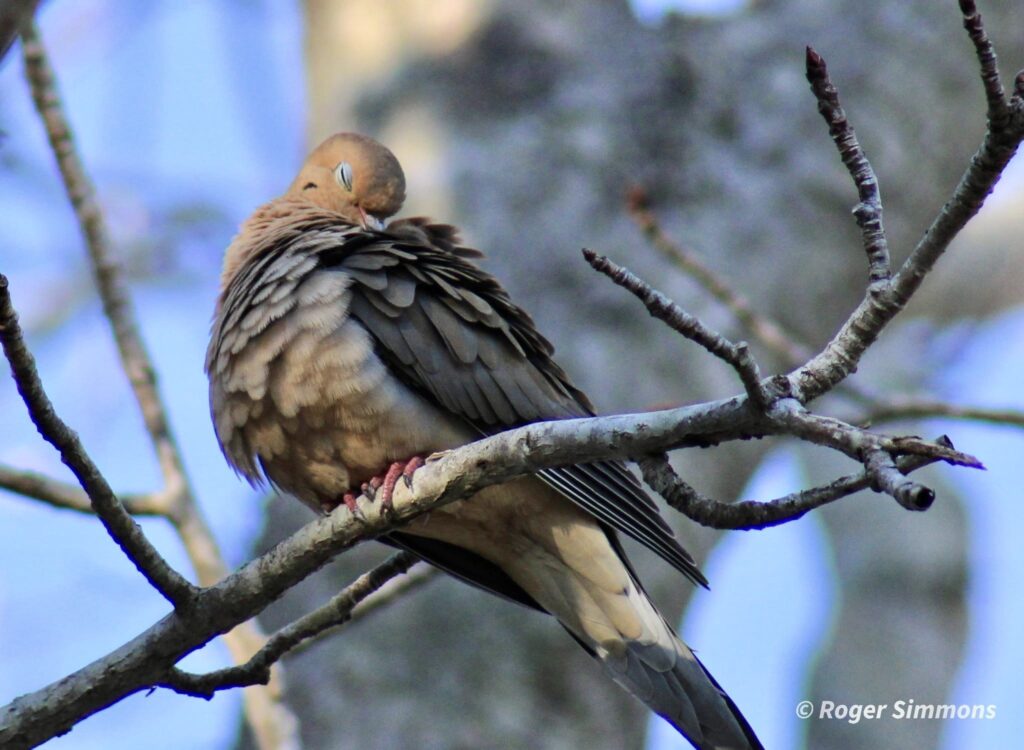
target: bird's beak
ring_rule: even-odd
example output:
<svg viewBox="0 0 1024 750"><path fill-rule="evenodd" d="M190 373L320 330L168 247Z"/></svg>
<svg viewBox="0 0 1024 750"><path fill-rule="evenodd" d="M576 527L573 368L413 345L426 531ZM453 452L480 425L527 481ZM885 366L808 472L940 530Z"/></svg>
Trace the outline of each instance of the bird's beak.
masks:
<svg viewBox="0 0 1024 750"><path fill-rule="evenodd" d="M364 228L379 231L384 229L384 225L383 222L374 216L370 215L360 206L357 206L361 220L361 223Z"/></svg>

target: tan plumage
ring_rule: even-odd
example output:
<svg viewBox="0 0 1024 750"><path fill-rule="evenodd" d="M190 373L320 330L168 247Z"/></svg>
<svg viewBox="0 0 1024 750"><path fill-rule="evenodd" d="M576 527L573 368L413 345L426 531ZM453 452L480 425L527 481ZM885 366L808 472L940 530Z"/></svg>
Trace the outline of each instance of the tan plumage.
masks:
<svg viewBox="0 0 1024 750"><path fill-rule="evenodd" d="M317 510L338 505L343 495L396 462L461 445L484 435L526 422L592 414L590 403L551 358L552 348L493 278L471 262L480 253L460 246L454 229L418 218L380 223L398 211L404 198L404 178L397 160L382 145L360 135L338 133L314 151L285 195L257 209L228 248L207 363L215 428L228 461L253 483L265 478ZM651 604L620 549L615 532L629 533L698 583L705 581L632 475L618 462L600 462L548 471L483 490L470 499L447 506L389 536L388 543L409 549L472 584L551 614L629 690L701 748L761 747L740 713Z"/></svg>

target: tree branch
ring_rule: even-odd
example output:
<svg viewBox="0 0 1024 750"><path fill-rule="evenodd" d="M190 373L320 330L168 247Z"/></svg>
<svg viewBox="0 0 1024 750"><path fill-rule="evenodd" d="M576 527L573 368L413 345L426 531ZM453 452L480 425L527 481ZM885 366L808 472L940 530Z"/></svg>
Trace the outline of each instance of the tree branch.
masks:
<svg viewBox="0 0 1024 750"><path fill-rule="evenodd" d="M674 330L703 347L710 353L728 363L736 372L751 401L760 408L767 408L768 396L762 384L759 369L745 342L734 344L677 305L634 274L609 260L606 256L599 255L588 249L583 249L583 256L593 268L633 294L644 304L651 316L664 322Z"/></svg>
<svg viewBox="0 0 1024 750"><path fill-rule="evenodd" d="M376 591L359 603L353 610L347 622L357 622L380 610L385 608L406 594L439 577L441 570L425 563L409 569L404 575L392 579L383 585ZM319 637L315 640L307 640L300 644L293 650L297 653L301 652L318 641ZM321 635L328 635L327 631Z"/></svg>
<svg viewBox="0 0 1024 750"><path fill-rule="evenodd" d="M641 458L638 462L645 482L665 498L669 505L694 521L710 528L732 530L761 530L796 520L810 511L870 487L871 479L867 470L841 477L825 485L799 491L768 501L721 502L703 495L679 477L671 466L665 453ZM935 462L935 459L919 456L903 456L896 462L899 472L908 473Z"/></svg>
<svg viewBox="0 0 1024 750"><path fill-rule="evenodd" d="M121 504L98 469L88 456L77 435L58 417L40 382L31 353L26 348L10 297L7 278L0 274L0 339L19 393L25 403L33 422L44 439L57 449L63 462L70 468L92 502L93 508L110 535L148 582L176 608L189 606L196 593L196 588L169 566L145 537L138 525Z"/></svg>
<svg viewBox="0 0 1024 750"><path fill-rule="evenodd" d="M931 399L910 397L895 397L882 401L876 402L868 413L857 418L863 424L874 424L905 419L942 418L975 421L1008 426L1024 427L1024 412L1012 409L996 409L955 404Z"/></svg>
<svg viewBox="0 0 1024 750"><path fill-rule="evenodd" d="M838 92L829 77L825 60L808 45L806 49L806 76L817 100L819 111L829 127L829 132L840 154L841 158L857 188L860 201L853 212L862 233L863 245L869 261L869 290L883 287L892 275L888 245L883 225L883 211L878 180L839 101Z"/></svg>
<svg viewBox="0 0 1024 750"><path fill-rule="evenodd" d="M68 121L62 107L53 70L35 24L29 24L23 32L23 54L26 76L37 111L43 123L51 149L55 156L64 187L75 214L88 250L94 277L105 314L111 325L122 363L152 442L156 448L161 467L168 484L184 474L177 449L170 432L165 412L156 387L156 374L141 337L120 265L112 253L106 225L95 194L95 189L84 168L76 148Z"/></svg>
<svg viewBox="0 0 1024 750"><path fill-rule="evenodd" d="M379 506L363 501L355 517L343 505L306 526L263 556L247 564L215 586L200 590L189 608L172 613L120 649L50 686L22 697L0 711L0 747L22 747L60 734L87 716L128 695L159 683L181 658L219 634L248 619L297 582L355 543L381 535L425 512L474 494L484 487L545 469L588 461L646 455L672 448L715 444L722 441L791 433L793 426L814 420L799 414L773 415L753 408L744 396L646 414L566 420L527 425L433 457L416 472L412 489L400 482L395 488L392 512L383 512ZM922 454L968 465L979 465L977 460L937 443L873 436L865 437L865 445L898 454ZM851 427L850 435L869 434Z"/></svg>
<svg viewBox="0 0 1024 750"><path fill-rule="evenodd" d="M987 102L987 116L990 122L996 122L1003 126L1008 115L1006 98L1001 82L995 50L984 29L981 16L978 12L974 0L960 0L960 7L963 17L963 24L975 48Z"/></svg>
<svg viewBox="0 0 1024 750"><path fill-rule="evenodd" d="M988 118L988 128L982 143L954 192L896 275L886 282L874 281L858 307L823 351L789 375L792 394L804 404L830 390L854 371L862 355L896 314L904 308L927 274L952 240L981 207L1024 137L1024 101L1018 91L1006 106L1006 116L1000 119ZM823 64L817 65L820 57L808 55L808 78L826 75ZM994 63L994 53L990 61L982 60L983 76L987 81L991 76L986 72ZM981 27L979 17L968 28ZM965 3L965 12L973 7L973 3Z"/></svg>
<svg viewBox="0 0 1024 750"><path fill-rule="evenodd" d="M747 299L711 269L694 253L674 242L667 236L649 207L646 193L642 187L634 186L629 190L626 203L628 212L652 246L693 279L725 307L754 340L788 364L794 366L807 360L814 354L813 350L798 341L795 336L785 330L777 322L755 310Z"/></svg>
<svg viewBox="0 0 1024 750"><path fill-rule="evenodd" d="M26 74L36 108L43 123L70 202L73 208L89 253L90 262L103 307L116 341L122 364L159 462L165 489L158 494L165 502L165 515L173 523L201 585L209 586L227 575L227 567L211 531L196 502L157 387L155 370L140 333L120 263L116 260L96 194L75 147L70 125L61 105L54 74L37 28L30 23L23 33L23 54ZM291 750L298 747L297 719L281 701L283 676L278 675L265 690L246 691L244 698L246 716L260 750ZM235 663L245 662L266 640L255 621L241 625L224 637Z"/></svg>
<svg viewBox="0 0 1024 750"><path fill-rule="evenodd" d="M749 400L755 410L763 413L786 433L814 443L835 449L864 464L875 488L886 491L908 509L925 510L934 499L934 494L924 488L911 487L905 482L896 481L890 467L880 462L879 456L893 452L897 443L902 454L926 455L977 468L983 467L975 458L961 454L954 456L951 447L905 438L889 438L866 431L835 419L812 414L787 393L789 382L784 378L775 379L770 388L761 382L756 366L752 366L745 346L734 345L677 306L629 271L590 251L584 249L584 256L592 266L635 295L644 303L650 313L686 337L696 341L713 354L730 363L737 371L747 390Z"/></svg>
<svg viewBox="0 0 1024 750"><path fill-rule="evenodd" d="M157 686L169 688L177 692L198 697L211 698L216 691L266 683L270 676L270 667L286 654L333 629L353 620L356 606L392 579L405 573L420 560L409 552L400 552L363 575L332 598L329 602L278 631L270 637L265 645L246 664L199 675L172 668ZM418 582L426 581L428 577L422 576Z"/></svg>
<svg viewBox="0 0 1024 750"><path fill-rule="evenodd" d="M634 185L627 197L627 209L637 225L654 248L695 281L725 307L753 340L775 355L788 366L795 368L813 356L813 350L795 334L786 330L776 321L752 308L743 295L731 287L729 283L709 269L696 254L672 241L666 234L649 206L643 188ZM884 396L848 379L841 384L842 394L851 398L866 411L846 417L846 421L864 426L903 419L948 418L1024 427L1024 412L1011 409L995 409L966 405L955 405L944 401L912 396Z"/></svg>
<svg viewBox="0 0 1024 750"><path fill-rule="evenodd" d="M865 453L865 463L867 467L867 474L873 490L887 493L893 497L907 510L925 510L934 502L935 494L931 489L907 479L900 471L891 455L883 450L871 450Z"/></svg>
<svg viewBox="0 0 1024 750"><path fill-rule="evenodd" d="M36 472L16 469L0 464L0 488L44 502L55 507L95 515L95 511L87 494L77 487ZM125 510L133 516L165 516L167 509L167 498L159 493L149 495L120 495L120 501Z"/></svg>

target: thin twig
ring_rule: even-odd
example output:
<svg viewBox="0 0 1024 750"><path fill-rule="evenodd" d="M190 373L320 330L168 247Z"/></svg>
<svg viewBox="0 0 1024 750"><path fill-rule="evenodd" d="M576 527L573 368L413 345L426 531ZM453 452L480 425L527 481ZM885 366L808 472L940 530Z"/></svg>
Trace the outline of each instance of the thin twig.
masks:
<svg viewBox="0 0 1024 750"><path fill-rule="evenodd" d="M955 451L952 447L909 438L892 438L871 433L838 420L809 413L797 399L778 394L772 395L761 381L759 373L745 344L733 344L676 305L636 275L589 250L584 250L584 256L590 265L639 298L652 316L664 322L676 331L700 344L711 353L732 365L737 372L755 409L764 413L780 425L785 425L785 432L817 444L824 445L844 453L855 460L864 462L869 471L874 471L879 488L893 491L893 497L902 504L907 500L907 488L892 481L882 481L877 462L868 464L865 457L875 452L891 452L895 455L920 455L974 468L984 468L975 457Z"/></svg>
<svg viewBox="0 0 1024 750"><path fill-rule="evenodd" d="M649 205L646 191L638 185L632 187L627 195L627 210L651 245L716 299L735 317L737 322L754 341L777 356L785 367L794 369L813 357L815 351L791 331L786 330L779 322L753 308L745 297L706 265L695 253L675 242L667 236ZM874 405L883 403L883 399L861 383L844 381L838 394L850 398L860 404Z"/></svg>
<svg viewBox="0 0 1024 750"><path fill-rule="evenodd" d="M404 573L420 560L409 552L400 552L361 576L331 599L328 603L288 625L272 635L264 646L247 663L203 674L193 674L173 667L155 686L170 688L176 692L209 699L217 691L266 683L270 676L270 667L286 654L311 640L352 620L355 607L390 580Z"/></svg>
<svg viewBox="0 0 1024 750"><path fill-rule="evenodd" d="M789 382L784 376L774 380L770 389L763 383L745 345L735 345L688 314L636 275L589 250L583 250L584 256L591 266L639 298L652 316L662 321L684 336L700 344L711 353L732 365L743 382L750 404L787 434L839 451L864 464L874 488L888 492L904 507L920 509L935 499L932 491L912 483L896 481L889 467L881 463L880 455L919 455L975 468L984 468L975 457L954 450L951 445L933 443L905 437L895 438L875 434L836 419L809 413L800 401L787 393Z"/></svg>
<svg viewBox="0 0 1024 750"><path fill-rule="evenodd" d="M353 610L348 622L353 623L359 621L384 608L401 598L407 593L440 576L441 570L425 563L414 567L400 577L394 578L383 585L375 592L359 603ZM300 652L313 643L307 641L297 647L295 652Z"/></svg>
<svg viewBox="0 0 1024 750"><path fill-rule="evenodd" d="M997 58L994 48L984 29L981 16L978 12L974 0L960 0L960 8L963 15L963 24L975 48L987 102L987 116L990 121L1004 126L1008 114L1007 103L1000 77Z"/></svg>
<svg viewBox="0 0 1024 750"><path fill-rule="evenodd" d="M650 208L646 193L642 187L634 186L629 192L626 203L628 212L651 245L692 278L726 308L746 330L753 339L791 366L804 362L812 356L813 350L797 341L796 337L782 328L777 322L755 310L746 298L710 268L693 252L673 241L666 235Z"/></svg>
<svg viewBox="0 0 1024 750"><path fill-rule="evenodd" d="M997 127L991 121L982 144L972 158L970 165L961 178L951 198L942 208L893 280L893 303L901 309L920 285L924 277L931 269L966 223L978 212L1016 152L1024 135L1024 103L1018 98L1012 101L1005 127Z"/></svg>
<svg viewBox="0 0 1024 750"><path fill-rule="evenodd" d="M772 404L768 416L781 432L839 451L857 461L863 461L866 453L873 450L881 450L896 455L914 455L942 460L950 464L984 470L984 465L974 456L956 450L945 436L933 442L910 436L895 437L869 431L834 418L812 413L793 398L782 398Z"/></svg>
<svg viewBox="0 0 1024 750"><path fill-rule="evenodd" d="M868 293L823 351L789 375L790 392L804 404L833 389L854 371L864 353L885 327L907 304L923 280L953 239L979 210L1015 153L1024 135L1024 101L1018 92L1006 107L1006 118L988 121L988 129L980 146L953 193L895 276L887 283L869 288ZM809 69L819 67L808 54Z"/></svg>
<svg viewBox="0 0 1024 750"><path fill-rule="evenodd" d="M0 464L0 488L44 502L55 507L93 515L95 511L88 495L75 485L60 481L36 472L16 469ZM133 516L165 516L168 504L166 497L157 494L121 495L120 500L124 508Z"/></svg>
<svg viewBox="0 0 1024 750"><path fill-rule="evenodd" d="M837 91L829 77L825 60L814 50L809 45L806 49L806 76L817 100L819 111L829 127L829 133L839 151L840 155L858 190L859 202L853 212L862 233L862 240L869 263L869 291L885 284L891 278L891 266L888 245L883 225L883 209L880 196L880 187L873 169L863 151L840 103Z"/></svg>
<svg viewBox="0 0 1024 750"><path fill-rule="evenodd" d="M925 510L931 506L935 498L934 490L906 478L899 470L892 456L883 450L873 450L866 453L864 461L872 489L879 492L884 492L895 498L900 505L909 510Z"/></svg>
<svg viewBox="0 0 1024 750"><path fill-rule="evenodd" d="M26 347L10 297L7 278L0 273L0 339L19 393L28 409L30 417L43 438L57 449L63 462L70 468L89 497L98 516L110 535L148 582L176 608L189 605L197 592L194 586L170 567L146 538L136 522L120 503L103 476L87 454L78 437L58 416L44 390L35 367L34 359Z"/></svg>
<svg viewBox="0 0 1024 750"><path fill-rule="evenodd" d="M184 474L156 386L156 375L141 337L120 266L111 250L109 236L93 185L81 162L58 94L55 76L36 26L31 23L23 33L23 53L25 72L36 108L43 123L69 200L74 210L88 250L95 279L106 317L110 321L124 370L127 375L147 429L156 449L165 480L170 484L173 477Z"/></svg>
<svg viewBox="0 0 1024 750"><path fill-rule="evenodd" d="M694 521L710 528L734 530L760 530L797 520L810 511L870 487L871 479L868 471L843 476L825 485L799 491L768 501L743 501L732 503L720 502L702 495L677 475L664 454L643 458L638 462L646 482L667 500L668 504ZM917 456L906 456L895 461L899 472L910 472L934 463L935 459Z"/></svg>
<svg viewBox="0 0 1024 750"><path fill-rule="evenodd" d="M631 272L611 261L605 256L584 248L583 256L593 268L633 294L643 303L651 316L664 322L674 330L703 347L710 353L728 363L736 372L752 402L761 409L767 408L768 396L762 384L759 369L745 343L734 344L677 305Z"/></svg>
<svg viewBox="0 0 1024 750"><path fill-rule="evenodd" d="M731 287L729 283L709 269L697 255L669 238L651 209L645 192L641 186L633 186L627 197L627 210L651 245L726 307L753 340L774 354L789 367L796 367L813 356L813 350L794 333L786 330L777 322L753 309L743 295ZM1024 412L1010 409L991 409L977 406L955 405L943 401L909 396L883 396L859 383L845 381L842 385L842 394L850 398L867 412L845 420L867 425L903 419L941 417L1024 427Z"/></svg>
<svg viewBox="0 0 1024 750"><path fill-rule="evenodd" d="M169 499L167 516L175 526L201 585L211 586L226 575L228 570L207 522L198 507L157 388L155 370L142 339L120 265L112 252L107 229L93 187L76 149L69 123L60 103L55 77L37 28L31 23L23 32L23 53L26 76L39 114L88 249L91 265L105 314L111 326L124 369L156 454L164 481L163 496ZM244 696L246 716L260 750L287 750L298 747L297 719L281 700L282 679L278 674L267 689L247 691ZM256 622L244 623L225 635L225 642L236 663L244 662L266 641Z"/></svg>
<svg viewBox="0 0 1024 750"><path fill-rule="evenodd" d="M896 397L877 402L872 410L857 419L867 425L906 419L941 418L985 422L997 425L1024 427L1024 412L1011 409L994 409L953 404L936 400L908 397Z"/></svg>

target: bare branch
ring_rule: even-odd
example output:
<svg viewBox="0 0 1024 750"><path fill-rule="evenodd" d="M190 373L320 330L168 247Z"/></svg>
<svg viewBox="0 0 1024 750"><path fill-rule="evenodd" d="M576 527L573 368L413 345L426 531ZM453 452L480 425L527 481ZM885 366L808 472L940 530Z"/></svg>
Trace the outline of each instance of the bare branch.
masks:
<svg viewBox="0 0 1024 750"><path fill-rule="evenodd" d="M700 260L696 254L674 242L666 235L649 206L645 191L640 186L633 186L627 197L627 208L631 216L651 245L692 278L733 314L753 339L791 366L804 362L813 355L813 350L797 341L796 337L782 328L778 323L755 310L746 298Z"/></svg>
<svg viewBox="0 0 1024 750"><path fill-rule="evenodd" d="M0 274L0 340L19 392L27 407L31 418L43 438L57 449L63 462L70 468L89 497L97 514L110 535L151 585L176 607L187 606L195 596L196 588L170 567L145 537L138 525L121 504L98 469L86 453L76 434L58 417L40 382L31 353L26 348L11 300L6 277Z"/></svg>
<svg viewBox="0 0 1024 750"><path fill-rule="evenodd" d="M891 472L883 471L876 454L891 452L895 455L924 455L980 469L982 464L973 457L954 451L951 447L907 438L891 438L871 433L838 420L812 414L798 401L785 394L788 383L784 377L770 389L763 384L745 346L732 344L680 308L629 271L590 251L584 250L584 256L592 266L637 296L644 303L651 315L663 321L686 337L696 341L713 354L730 363L740 375L752 404L778 425L784 425L783 431L814 443L835 449L864 464L877 489L889 492L901 504L925 502L926 494L922 489L908 488L907 482L896 483Z"/></svg>
<svg viewBox="0 0 1024 750"><path fill-rule="evenodd" d="M714 297L734 316L739 324L753 340L777 356L786 367L795 368L812 358L815 352L794 333L785 329L779 322L755 310L743 295L703 263L696 254L672 241L665 233L653 212L649 208L646 195L642 187L634 186L627 195L627 209L651 245ZM885 401L860 383L846 381L841 384L840 395L848 397L862 404L881 404Z"/></svg>
<svg viewBox="0 0 1024 750"><path fill-rule="evenodd" d="M36 108L43 122L69 200L74 209L88 249L94 276L106 316L111 324L123 365L150 436L157 449L161 467L167 481L170 474L182 475L178 453L170 433L165 413L156 389L156 375L141 337L119 264L111 251L108 233L95 193L95 189L80 160L57 90L55 76L36 27L31 23L23 33L23 52L25 72Z"/></svg>
<svg viewBox="0 0 1024 750"><path fill-rule="evenodd" d="M548 468L604 459L642 456L676 447L709 445L728 440L792 433L793 426L819 419L797 413L767 414L751 406L745 396L646 414L588 418L530 424L436 456L416 472L413 489L400 482L395 488L392 511L386 512L377 504L362 502L357 518L344 505L307 525L265 555L249 563L213 587L199 590L191 607L174 612L113 653L46 688L20 698L0 711L0 747L19 747L60 734L85 717L134 692L159 683L175 663L213 637L250 618L285 591L340 552L367 538L374 538L436 507L470 496L485 487ZM881 437L850 427L847 442L861 434L866 448L877 448L898 455L909 452L977 465L977 460L938 444ZM833 420L827 429L838 429Z"/></svg>
<svg viewBox="0 0 1024 750"><path fill-rule="evenodd" d="M935 498L934 490L907 479L902 475L891 455L881 450L873 450L866 453L865 462L872 489L881 492L885 492L893 497L907 510L924 510L931 506Z"/></svg>
<svg viewBox="0 0 1024 750"><path fill-rule="evenodd" d="M269 680L271 666L289 652L317 637L352 620L355 607L393 578L407 572L420 559L408 552L400 552L363 575L332 598L329 602L272 635L262 649L244 664L199 675L172 668L157 686L170 688L176 692L210 699L216 691L265 683Z"/></svg>
<svg viewBox="0 0 1024 750"><path fill-rule="evenodd" d="M646 194L640 186L633 186L627 198L628 211L651 245L728 309L751 338L792 368L813 357L813 350L793 333L784 329L778 322L754 310L744 296L706 266L696 254L674 242L666 234L648 204ZM903 419L942 417L1024 427L1024 412L1008 409L991 409L982 407L950 404L944 401L908 396L884 396L861 385L848 380L841 384L842 394L851 398L867 411L845 421L860 423L864 426Z"/></svg>
<svg viewBox="0 0 1024 750"><path fill-rule="evenodd" d="M950 242L979 210L1015 154L1024 135L1024 102L1017 98L1011 102L1006 126L997 128L991 121L982 144L971 160L971 164L962 177L951 199L945 204L894 279L891 297L892 303L901 309L920 285L924 277L947 248ZM891 316L888 310L880 311L883 315Z"/></svg>
<svg viewBox="0 0 1024 750"><path fill-rule="evenodd" d="M987 116L989 121L1003 124L1008 115L1007 102L1000 78L997 58L994 48L985 31L974 0L960 0L960 8L964 17L963 24L974 46L978 59L987 102Z"/></svg>
<svg viewBox="0 0 1024 750"><path fill-rule="evenodd" d="M1024 427L1024 412L1011 409L997 409L953 404L943 401L909 397L894 397L886 400L876 402L873 409L858 419L867 424L875 424L906 419L941 418L975 421L1007 426Z"/></svg>
<svg viewBox="0 0 1024 750"><path fill-rule="evenodd" d="M825 485L799 491L768 501L721 502L703 495L679 477L669 463L666 455L660 454L638 460L645 482L665 498L669 505L694 521L710 528L734 530L761 530L796 520L810 511L870 487L871 479L867 471L840 477ZM898 471L906 473L934 463L935 459L918 456L904 456L896 461Z"/></svg>
<svg viewBox="0 0 1024 750"><path fill-rule="evenodd" d="M759 370L745 342L734 344L690 314L628 270L610 261L607 257L584 248L583 254L588 263L596 270L608 277L616 284L628 290L644 304L651 316L664 322L685 337L700 345L713 355L727 362L736 372L752 402L760 408L767 408L768 397L762 384Z"/></svg>
<svg viewBox="0 0 1024 750"><path fill-rule="evenodd" d="M977 458L955 450L949 440L927 441L914 437L893 437L859 428L837 419L814 414L808 411L794 399L781 399L772 405L770 415L784 432L810 442L837 450L857 461L864 461L868 452L879 450L896 455L914 455L942 460L954 465L983 469L983 465Z"/></svg>
<svg viewBox="0 0 1024 750"><path fill-rule="evenodd" d="M1008 103L1005 119L988 121L988 128L982 143L954 192L896 275L885 284L875 283L857 308L822 352L789 375L791 393L804 404L830 390L854 371L863 354L889 322L904 308L927 274L952 240L981 207L1024 137L1024 99L1018 94Z"/></svg>
<svg viewBox="0 0 1024 750"><path fill-rule="evenodd" d="M30 24L23 33L23 53L26 74L37 110L44 124L48 139L88 249L91 265L105 314L111 326L122 363L158 459L165 485L159 496L166 500L166 514L175 527L201 584L208 586L226 576L227 568L210 529L198 507L167 419L166 411L157 389L155 369L141 337L121 267L112 252L106 226L93 187L75 147L71 129L58 96L55 77L36 27ZM246 715L260 750L287 750L298 746L297 720L280 700L282 686L276 677L266 690L246 691L244 698ZM242 624L224 637L236 663L244 662L266 641L256 622Z"/></svg>
<svg viewBox="0 0 1024 750"><path fill-rule="evenodd" d="M441 572L439 569L424 563L413 567L402 576L391 579L372 594L359 603L352 612L348 622L357 622L386 607L399 599L407 593L438 577ZM300 652L317 641L306 641L296 647L295 652Z"/></svg>
<svg viewBox="0 0 1024 750"><path fill-rule="evenodd" d="M825 60L808 45L806 49L806 76L817 99L819 111L829 127L829 132L839 151L842 160L857 187L860 202L853 212L862 233L862 239L869 263L869 291L887 282L891 276L891 266L888 245L883 226L883 211L878 180L871 165L863 151L840 103L837 91L829 77Z"/></svg>
<svg viewBox="0 0 1024 750"><path fill-rule="evenodd" d="M35 499L56 507L94 515L95 511L87 495L78 487L52 478L36 472L16 469L0 464L0 488ZM158 493L151 495L120 495L121 504L132 516L162 516L166 514L168 504L165 496Z"/></svg>

